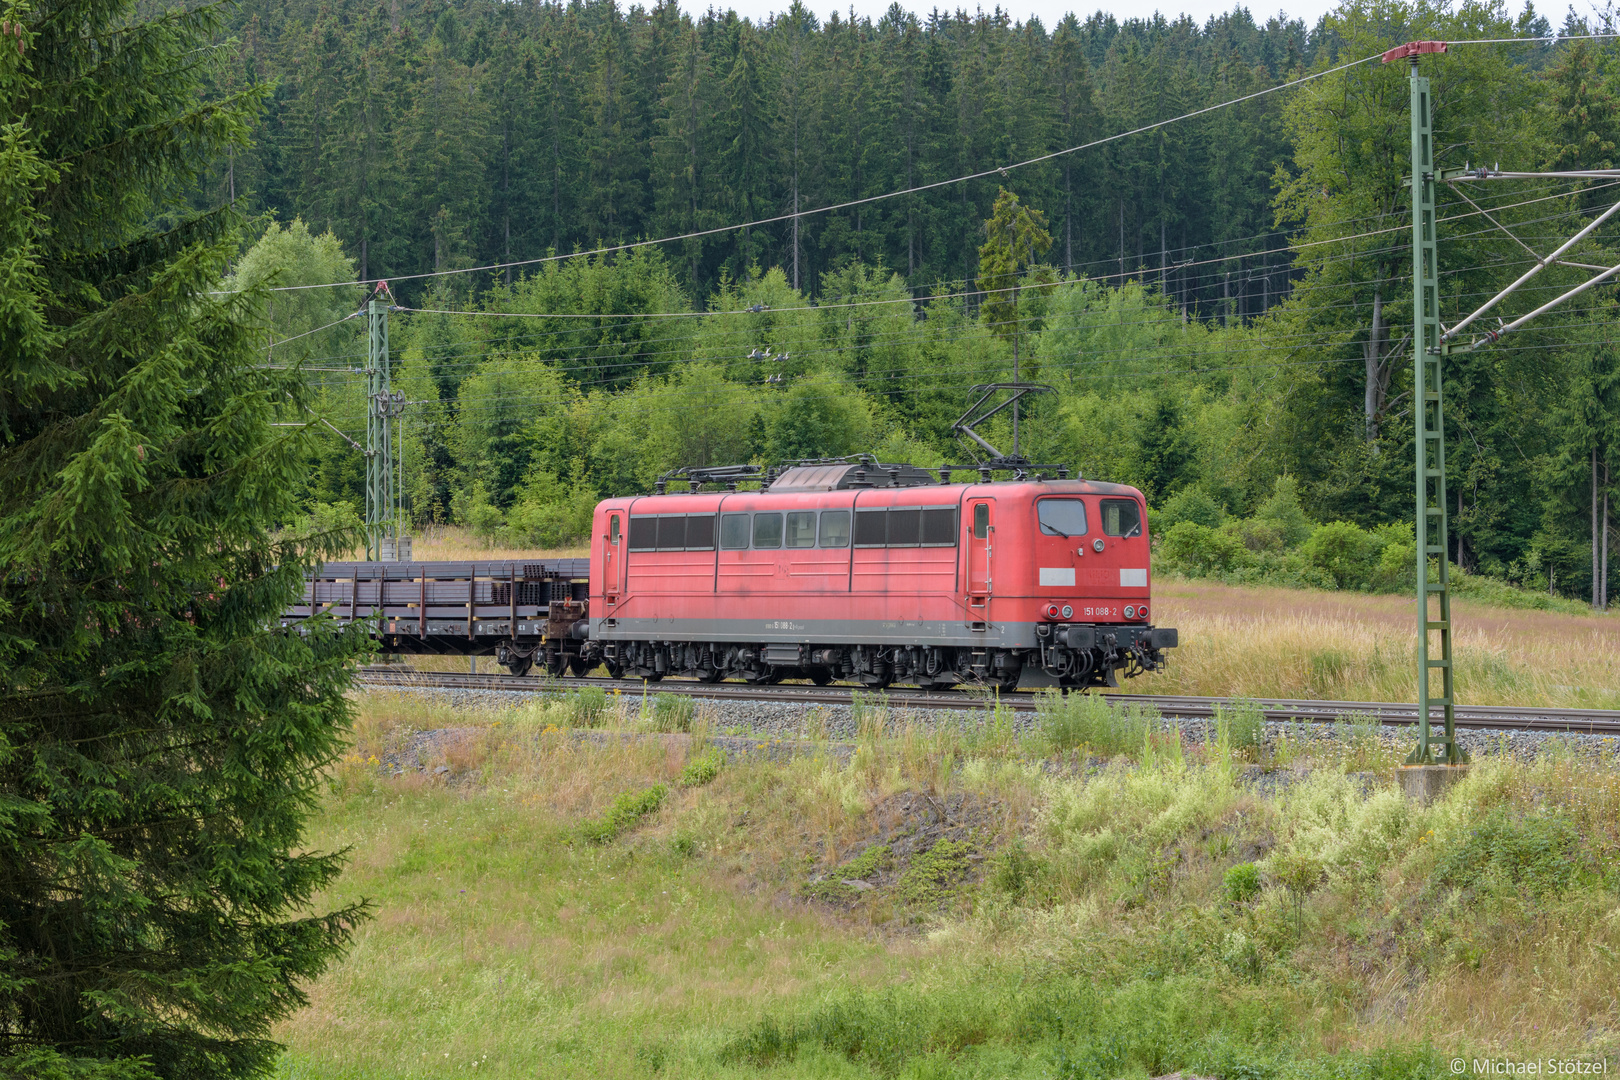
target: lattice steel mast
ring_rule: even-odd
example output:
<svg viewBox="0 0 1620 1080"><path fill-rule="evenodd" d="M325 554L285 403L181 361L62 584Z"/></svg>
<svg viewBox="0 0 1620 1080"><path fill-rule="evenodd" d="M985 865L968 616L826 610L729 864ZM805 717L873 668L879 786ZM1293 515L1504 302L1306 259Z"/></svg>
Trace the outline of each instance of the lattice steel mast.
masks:
<svg viewBox="0 0 1620 1080"><path fill-rule="evenodd" d="M402 449L402 417L406 395L392 391L388 335L388 314L395 306L375 297L386 294L393 300L386 283L379 283L376 293L368 303L369 341L366 371L368 414L365 454L367 463L366 510L367 559L391 561L398 556L404 518L402 471L399 460Z"/></svg>
<svg viewBox="0 0 1620 1080"><path fill-rule="evenodd" d="M1440 322L1435 194L1436 182L1551 179L1585 180L1620 178L1620 170L1605 169L1552 172L1505 172L1498 168L1467 167L1437 170L1433 161L1432 106L1429 80L1417 74L1420 55L1449 51L1446 42L1422 41L1402 45L1383 54L1384 63L1406 58L1410 66L1414 318L1414 386L1418 632L1418 696L1419 742L1406 761L1412 765L1458 765L1468 758L1456 740L1453 635L1448 557L1449 549L1442 380L1444 359L1453 351L1470 351L1494 344L1532 320L1620 274L1620 265L1606 267L1571 261L1563 256L1620 210L1618 201L1519 277L1447 331ZM1453 341L1466 328L1553 263L1596 272L1593 277L1508 323L1501 322L1464 346ZM1443 733L1432 731L1432 708L1443 709ZM1440 672L1440 694L1432 694L1431 675ZM1503 227L1521 246L1530 247Z"/></svg>
<svg viewBox="0 0 1620 1080"><path fill-rule="evenodd" d="M1442 379L1443 361L1450 347L1443 341L1440 321L1430 80L1418 74L1418 55L1447 50L1443 42L1416 42L1385 54L1385 62L1405 56L1410 65L1412 235L1414 324L1414 361L1416 589L1418 606L1418 694L1419 742L1407 759L1408 765L1462 764L1467 758L1456 739L1453 634L1448 554L1449 548ZM1442 708L1443 732L1432 731L1432 709ZM1433 693L1432 676L1439 675L1440 693Z"/></svg>

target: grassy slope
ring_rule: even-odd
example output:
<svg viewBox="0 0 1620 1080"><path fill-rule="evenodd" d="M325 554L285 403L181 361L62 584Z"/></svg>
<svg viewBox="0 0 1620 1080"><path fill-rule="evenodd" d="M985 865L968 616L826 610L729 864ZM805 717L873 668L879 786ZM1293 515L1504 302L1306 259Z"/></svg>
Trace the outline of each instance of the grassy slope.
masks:
<svg viewBox="0 0 1620 1080"><path fill-rule="evenodd" d="M368 756L397 746L403 729L444 722L421 704L396 695L367 700L358 753L339 769L313 844L354 847L354 864L333 899L370 895L380 906L349 959L317 986L312 1007L281 1027L289 1076L1089 1076L1156 1075L1183 1068L1248 1080L1304 1075L1441 1076L1449 1054L1620 1054L1620 896L1620 780L1613 766L1553 757L1528 770L1486 761L1445 805L1416 810L1387 788L1365 796L1343 771L1391 763L1394 749L1329 741L1288 751L1322 766L1312 781L1272 797L1238 784L1226 751L1160 738L1086 781L1029 765L1029 755L1054 750L994 729L941 736L899 722L873 723L847 766L825 756L728 764L707 787L679 784L694 740L670 735L586 745L553 728L569 720L563 705L508 716L439 751L456 782L379 776ZM581 842L580 824L601 819L615 796L657 783L672 790L662 807L605 847ZM898 852L954 822L961 845L873 857L879 840ZM1235 900L1224 882L1231 866L1258 861L1260 892ZM1051 724L1105 743L1103 727ZM878 887L825 889L856 873Z"/></svg>

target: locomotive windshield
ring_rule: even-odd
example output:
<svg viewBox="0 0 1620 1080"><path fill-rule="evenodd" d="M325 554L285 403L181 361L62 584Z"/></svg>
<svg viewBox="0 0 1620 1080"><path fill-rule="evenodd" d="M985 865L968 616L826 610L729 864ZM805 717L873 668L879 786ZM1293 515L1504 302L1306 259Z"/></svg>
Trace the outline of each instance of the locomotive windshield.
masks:
<svg viewBox="0 0 1620 1080"><path fill-rule="evenodd" d="M1138 503L1132 499L1105 499L1100 502L1104 532L1110 536L1125 537L1134 537L1141 535L1141 521Z"/></svg>
<svg viewBox="0 0 1620 1080"><path fill-rule="evenodd" d="M1068 499L1050 498L1036 501L1041 534L1068 537L1083 536L1087 531L1087 521L1085 503L1079 499Z"/></svg>

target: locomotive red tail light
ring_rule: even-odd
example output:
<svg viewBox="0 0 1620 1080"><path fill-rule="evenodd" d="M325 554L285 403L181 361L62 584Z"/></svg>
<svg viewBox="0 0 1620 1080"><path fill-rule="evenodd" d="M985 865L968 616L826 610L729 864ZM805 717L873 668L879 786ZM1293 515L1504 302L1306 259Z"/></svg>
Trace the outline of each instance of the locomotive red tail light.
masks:
<svg viewBox="0 0 1620 1080"><path fill-rule="evenodd" d="M1060 617L1060 609L1058 605L1054 604L1048 604L1044 611L1045 617L1049 619L1055 620Z"/></svg>

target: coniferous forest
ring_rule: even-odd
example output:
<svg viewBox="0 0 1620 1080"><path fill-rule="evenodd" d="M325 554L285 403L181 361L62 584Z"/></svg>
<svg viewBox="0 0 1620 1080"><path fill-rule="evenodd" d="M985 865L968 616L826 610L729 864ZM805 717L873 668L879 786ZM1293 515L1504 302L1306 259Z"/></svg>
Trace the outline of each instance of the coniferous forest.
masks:
<svg viewBox="0 0 1620 1080"><path fill-rule="evenodd" d="M269 91L250 147L221 159L191 197L198 210L233 201L261 221L231 280L295 285L387 279L399 310L392 317L394 384L406 390L406 485L416 521L454 521L515 544L569 543L596 497L643 488L671 467L866 452L928 465L968 460L949 430L975 385L1019 375L1059 390L1029 407L1020 432L1024 453L1143 487L1167 529L1185 519L1181 563L1240 578L1265 563L1266 533L1234 524L1283 498L1312 521L1354 524L1369 552L1412 516L1411 313L1407 68L1375 57L1405 40L1491 41L1427 58L1441 166L1488 163L1525 171L1614 165L1620 52L1573 15L1556 29L1532 8L1470 2L1439 10L1386 0L1351 0L1315 25L1237 11L1208 21L1071 16L1052 27L994 12L818 16L799 3L760 23L714 9L695 19L672 4L249 0L230 10L215 92ZM1453 560L1462 568L1552 592L1598 599L1620 412L1612 288L1596 288L1494 346L1453 357L1447 383ZM1605 181L1442 184L1440 224L1444 319L1459 320L1610 204ZM278 292L265 310L275 365L302 364L322 395L324 417L351 439L365 430L363 319L324 328L359 306L359 287ZM309 468L305 504L340 516L362 503L364 458L333 433ZM1492 315L1513 318L1584 280L1590 271L1554 265ZM1003 194L1027 228L987 266ZM1611 266L1615 232L1604 228L1567 257ZM1210 109L1315 74L1311 81Z"/></svg>

